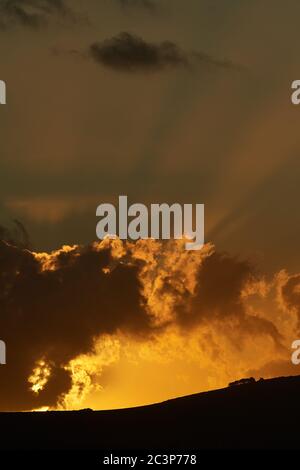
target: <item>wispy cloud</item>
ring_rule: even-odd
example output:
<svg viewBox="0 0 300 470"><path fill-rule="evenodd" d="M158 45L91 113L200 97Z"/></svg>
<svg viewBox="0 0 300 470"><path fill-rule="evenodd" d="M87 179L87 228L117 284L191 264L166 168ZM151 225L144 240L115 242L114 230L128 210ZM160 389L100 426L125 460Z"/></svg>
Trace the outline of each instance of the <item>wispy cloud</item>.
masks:
<svg viewBox="0 0 300 470"><path fill-rule="evenodd" d="M158 6L158 2L155 0L117 0L118 3L124 8L143 8L152 11L156 10Z"/></svg>
<svg viewBox="0 0 300 470"><path fill-rule="evenodd" d="M3 0L0 4L0 28L5 30L15 26L20 26L31 29L37 29L46 24L52 18L62 18L70 20L70 19L74 20L75 16L72 11L67 5L64 0L26 0L26 3L22 0Z"/></svg>
<svg viewBox="0 0 300 470"><path fill-rule="evenodd" d="M158 71L167 68L190 67L202 65L225 68L237 69L241 67L228 60L217 59L205 53L199 52L188 52L183 50L175 43L171 41L155 42L150 42L134 34L127 32L123 32L118 35L100 42L93 43L89 48L89 54L95 62L101 65L115 70L131 72L148 71Z"/></svg>

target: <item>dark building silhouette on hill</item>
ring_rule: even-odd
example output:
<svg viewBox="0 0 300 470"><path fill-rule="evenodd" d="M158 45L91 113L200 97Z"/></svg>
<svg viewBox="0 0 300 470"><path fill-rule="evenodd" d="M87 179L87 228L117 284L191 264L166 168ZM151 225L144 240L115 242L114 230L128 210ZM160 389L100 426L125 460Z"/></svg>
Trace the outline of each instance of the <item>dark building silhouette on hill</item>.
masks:
<svg viewBox="0 0 300 470"><path fill-rule="evenodd" d="M249 378L245 378L234 381L229 383L229 387L242 385L247 384L249 384L256 383L256 382L255 378L251 377ZM259 379L262 380L264 379Z"/></svg>

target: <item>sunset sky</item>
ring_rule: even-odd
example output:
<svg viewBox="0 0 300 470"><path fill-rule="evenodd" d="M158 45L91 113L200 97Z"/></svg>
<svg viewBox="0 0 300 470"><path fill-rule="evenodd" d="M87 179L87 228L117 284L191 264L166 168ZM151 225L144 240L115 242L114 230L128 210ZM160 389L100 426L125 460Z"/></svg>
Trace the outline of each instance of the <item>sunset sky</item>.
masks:
<svg viewBox="0 0 300 470"><path fill-rule="evenodd" d="M139 405L228 385L229 381L250 375L267 377L300 374L300 369L290 363L291 343L300 335L300 273L298 246L300 235L299 187L300 171L300 108L291 104L291 81L300 79L299 28L300 3L293 0L213 0L0 0L0 79L7 83L7 104L0 107L0 227L0 272L0 338L7 343L7 365L0 367L0 410L22 410L42 408L113 408ZM134 203L205 203L205 246L201 252L185 252L182 242L96 242L96 207L103 202L116 202L123 193Z"/></svg>

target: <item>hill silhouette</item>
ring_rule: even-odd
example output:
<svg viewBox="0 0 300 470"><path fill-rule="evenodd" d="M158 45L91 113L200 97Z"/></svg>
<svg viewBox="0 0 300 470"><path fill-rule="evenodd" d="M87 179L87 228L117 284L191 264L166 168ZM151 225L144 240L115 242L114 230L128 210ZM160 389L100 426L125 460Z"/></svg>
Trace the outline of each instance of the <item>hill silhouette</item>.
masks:
<svg viewBox="0 0 300 470"><path fill-rule="evenodd" d="M294 376L244 383L226 388L183 397L152 405L134 408L108 411L95 411L91 410L56 412L0 413L1 438L0 449L37 450L118 450L135 449L139 450L194 449L202 450L209 449L300 449L299 437L300 409L299 405L300 389L300 376Z"/></svg>

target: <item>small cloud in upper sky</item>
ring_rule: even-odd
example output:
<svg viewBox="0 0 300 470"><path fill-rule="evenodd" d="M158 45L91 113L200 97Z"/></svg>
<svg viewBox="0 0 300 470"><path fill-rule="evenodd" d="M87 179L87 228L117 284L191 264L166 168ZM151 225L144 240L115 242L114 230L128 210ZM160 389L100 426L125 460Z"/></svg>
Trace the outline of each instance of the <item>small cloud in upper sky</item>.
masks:
<svg viewBox="0 0 300 470"><path fill-rule="evenodd" d="M116 70L133 72L138 71L154 71L163 69L169 67L179 67L199 64L199 63L226 68L237 68L237 66L228 60L220 60L203 53L198 52L190 53L186 52L173 42L169 41L157 42L149 42L138 36L127 32L123 32L118 35L100 42L96 42L91 45L89 49L90 56L99 64Z"/></svg>

